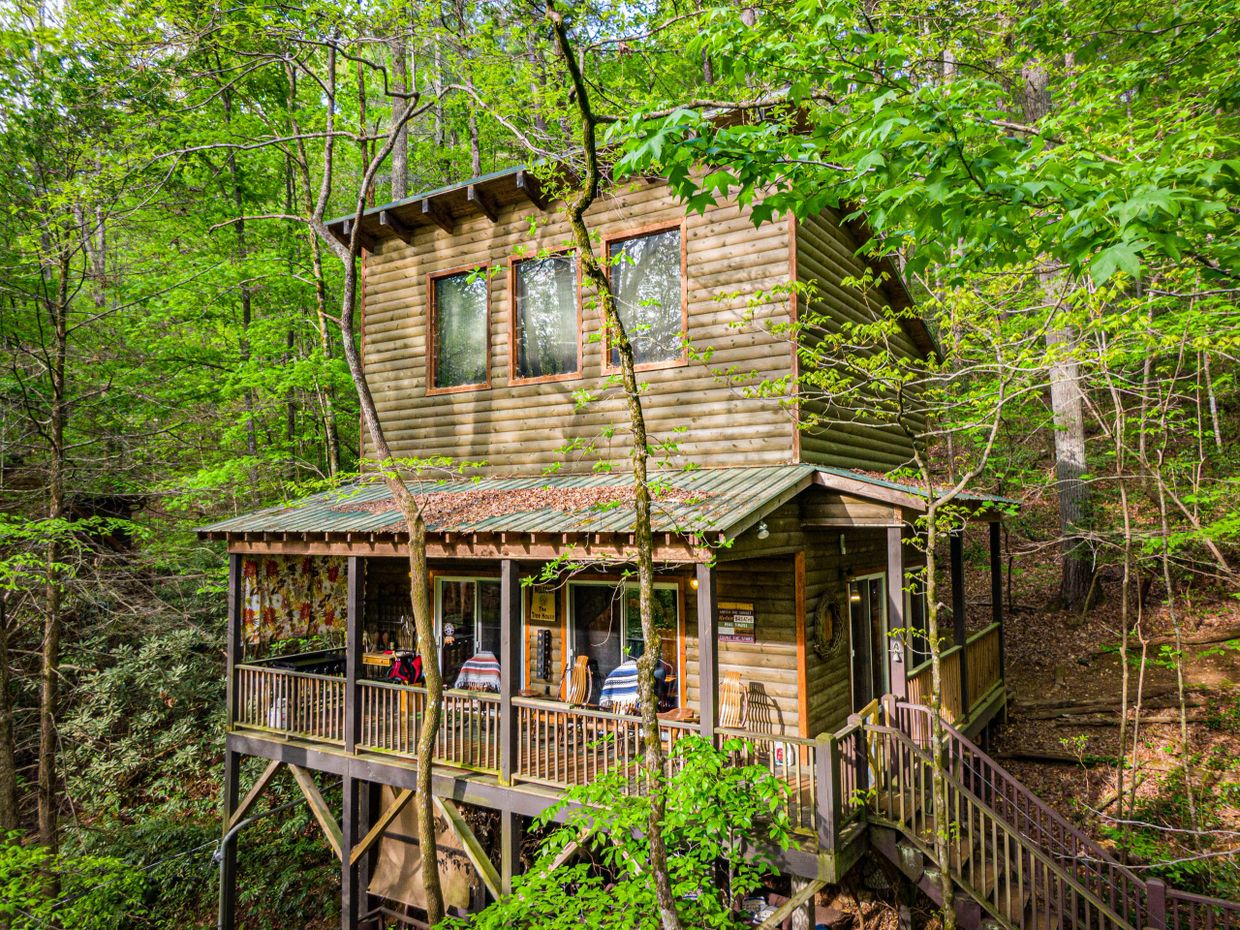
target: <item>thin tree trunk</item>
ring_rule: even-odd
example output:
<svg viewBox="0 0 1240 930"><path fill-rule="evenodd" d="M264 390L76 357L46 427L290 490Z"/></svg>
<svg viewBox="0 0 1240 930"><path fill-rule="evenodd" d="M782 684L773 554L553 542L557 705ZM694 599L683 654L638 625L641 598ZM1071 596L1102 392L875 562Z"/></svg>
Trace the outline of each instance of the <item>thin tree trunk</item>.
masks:
<svg viewBox="0 0 1240 930"><path fill-rule="evenodd" d="M388 42L392 61L392 88L396 93L392 99L392 124L395 129L396 140L392 148L391 161L391 200L403 200L408 194L408 125L403 119L404 111L408 105L408 99L403 96L409 88L408 49L402 22L400 23L396 35Z"/></svg>
<svg viewBox="0 0 1240 930"><path fill-rule="evenodd" d="M37 809L40 842L53 851L58 848L59 779L57 763L57 733L59 668L63 605L61 567L64 554L57 524L65 518L65 472L66 460L65 437L68 415L66 369L67 353L70 258L67 250L62 249L58 263L55 299L48 308L54 343L51 371L51 403L49 423L50 455L48 466L48 519L52 527L47 552L43 639L41 653L39 716L40 725L37 779Z"/></svg>
<svg viewBox="0 0 1240 930"><path fill-rule="evenodd" d="M646 830L657 905L663 930L680 930L681 925L671 886L662 827L667 808L664 787L664 754L660 737L654 679L659 639L654 620L654 573L650 491L648 479L649 447L632 346L619 314L609 281L595 253L584 215L597 195L602 176L597 157L595 116L591 108L589 93L578 62L573 53L566 25L553 0L546 0L546 15L552 26L558 48L574 88L581 125L581 137L586 170L579 190L569 198L566 211L585 279L594 287L604 320L607 345L617 351L633 446L630 457L635 501L635 541L637 552L640 618L645 648L638 662L639 707L642 722L645 774L649 789L650 811Z"/></svg>
<svg viewBox="0 0 1240 930"><path fill-rule="evenodd" d="M11 675L9 665L9 648L8 591L0 591L0 834L18 829L17 782L17 770L15 750Z"/></svg>

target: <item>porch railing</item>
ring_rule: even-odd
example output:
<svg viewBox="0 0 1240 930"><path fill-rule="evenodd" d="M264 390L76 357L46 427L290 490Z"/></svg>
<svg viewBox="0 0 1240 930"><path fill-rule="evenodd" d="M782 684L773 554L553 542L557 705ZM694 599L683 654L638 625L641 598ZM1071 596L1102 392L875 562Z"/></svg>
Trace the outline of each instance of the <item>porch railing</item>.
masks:
<svg viewBox="0 0 1240 930"><path fill-rule="evenodd" d="M943 651L941 658L942 690L941 696L943 717L953 723L960 722L989 698L992 691L1001 681L1001 665L1000 654L1002 631L1001 624L993 623L969 637L963 647L955 645ZM931 665L928 660L910 670L907 682L909 703L928 705L932 691ZM962 651L965 659L966 675L962 690L961 669ZM968 707L964 706L967 693Z"/></svg>
<svg viewBox="0 0 1240 930"><path fill-rule="evenodd" d="M558 787L589 783L612 773L622 774L628 791L639 791L644 747L640 718L552 702L518 698L512 702L517 715L517 755L515 776L522 780ZM694 725L678 721L660 721L660 737L668 756L681 738L697 730Z"/></svg>
<svg viewBox="0 0 1240 930"><path fill-rule="evenodd" d="M335 744L344 743L345 693L345 680L338 677L298 672L266 666L237 666L233 714L233 723L244 727Z"/></svg>
<svg viewBox="0 0 1240 930"><path fill-rule="evenodd" d="M436 762L479 771L497 771L500 763L500 700L497 694L449 689L444 692L439 726L432 755ZM427 706L427 696L425 687L364 681L359 683L360 739L359 748L416 757L418 741Z"/></svg>

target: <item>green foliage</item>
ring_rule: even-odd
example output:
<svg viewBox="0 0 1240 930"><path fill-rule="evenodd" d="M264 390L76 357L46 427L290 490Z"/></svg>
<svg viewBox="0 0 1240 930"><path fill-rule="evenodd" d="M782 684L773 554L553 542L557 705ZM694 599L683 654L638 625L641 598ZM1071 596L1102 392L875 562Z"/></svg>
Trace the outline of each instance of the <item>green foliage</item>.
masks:
<svg viewBox="0 0 1240 930"><path fill-rule="evenodd" d="M733 901L757 889L774 870L772 856L788 847L790 840L783 785L761 765L735 766L730 763L743 747L741 740L727 740L720 750L693 735L677 741L669 762L674 773L662 787L666 804L662 833L667 846L672 891L685 926L722 927L734 925ZM651 798L628 794L621 775L615 774L569 790L563 801L539 817L535 826L550 828L532 870L514 881L514 893L472 918L468 925L483 930L506 928L657 928L660 924L651 875L645 828L650 816ZM591 860L550 869L549 864L571 843L582 839Z"/></svg>
<svg viewBox="0 0 1240 930"><path fill-rule="evenodd" d="M0 919L13 930L39 930L51 926L67 930L115 930L128 927L145 915L141 906L144 878L139 872L115 857L52 855L44 847L22 845L18 836L13 835L0 842ZM47 893L52 884L59 890L54 896Z"/></svg>

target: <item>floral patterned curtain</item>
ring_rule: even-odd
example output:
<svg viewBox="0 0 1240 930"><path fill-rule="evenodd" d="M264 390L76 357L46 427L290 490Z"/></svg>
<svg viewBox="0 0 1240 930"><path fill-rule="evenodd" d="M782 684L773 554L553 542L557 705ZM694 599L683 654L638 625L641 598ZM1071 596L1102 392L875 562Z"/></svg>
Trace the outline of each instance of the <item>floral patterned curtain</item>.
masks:
<svg viewBox="0 0 1240 930"><path fill-rule="evenodd" d="M347 609L347 576L346 559L342 557L313 557L247 556L243 561L243 635L248 644L266 644L273 641L344 631Z"/></svg>

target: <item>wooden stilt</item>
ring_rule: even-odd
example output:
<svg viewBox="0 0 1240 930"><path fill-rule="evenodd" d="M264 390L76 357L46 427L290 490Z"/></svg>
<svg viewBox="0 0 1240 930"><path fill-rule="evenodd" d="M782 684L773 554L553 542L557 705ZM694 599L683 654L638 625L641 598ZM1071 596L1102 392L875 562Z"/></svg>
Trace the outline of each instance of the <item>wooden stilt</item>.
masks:
<svg viewBox="0 0 1240 930"><path fill-rule="evenodd" d="M359 872L354 858L346 854L341 856L341 930L358 930L362 906L362 890L359 884ZM359 810L366 784L346 774L342 781L343 807L341 821L341 850L352 850L358 832Z"/></svg>
<svg viewBox="0 0 1240 930"><path fill-rule="evenodd" d="M521 872L520 852L524 834L524 823L520 815L507 811L500 813L501 821L501 891L506 895L511 893L513 878Z"/></svg>
<svg viewBox="0 0 1240 930"><path fill-rule="evenodd" d="M219 904L217 925L220 930L236 930L237 857L235 839L228 839L228 833L234 814L238 807L238 799L240 792L240 770L241 754L226 750L223 786L223 804L222 819L225 839L220 854Z"/></svg>

